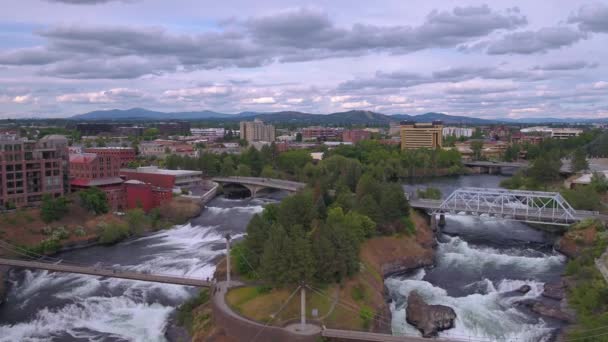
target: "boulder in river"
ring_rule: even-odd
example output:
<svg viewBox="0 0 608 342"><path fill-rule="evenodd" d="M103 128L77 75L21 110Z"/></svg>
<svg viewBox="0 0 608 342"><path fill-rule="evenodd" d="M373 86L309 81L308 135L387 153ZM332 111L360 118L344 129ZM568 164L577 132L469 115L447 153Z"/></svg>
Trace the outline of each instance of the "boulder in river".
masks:
<svg viewBox="0 0 608 342"><path fill-rule="evenodd" d="M547 304L540 301L534 301L530 301L520 302L527 307L533 312L539 315L547 317L566 322L572 322L573 318L570 314L563 312L558 306L552 305Z"/></svg>
<svg viewBox="0 0 608 342"><path fill-rule="evenodd" d="M436 337L439 331L450 329L454 327L454 321L457 316L454 310L448 306L440 305L428 305L417 291L412 291L409 295L407 301L406 319L408 323L413 325L422 333L423 337Z"/></svg>
<svg viewBox="0 0 608 342"><path fill-rule="evenodd" d="M546 283L544 285L544 289L542 295L543 296L549 298L558 300L562 300L565 296L565 289L566 287L563 281L556 281L558 282Z"/></svg>
<svg viewBox="0 0 608 342"><path fill-rule="evenodd" d="M531 287L528 285L523 285L518 289L515 291L522 294L527 294L530 290L531 292Z"/></svg>

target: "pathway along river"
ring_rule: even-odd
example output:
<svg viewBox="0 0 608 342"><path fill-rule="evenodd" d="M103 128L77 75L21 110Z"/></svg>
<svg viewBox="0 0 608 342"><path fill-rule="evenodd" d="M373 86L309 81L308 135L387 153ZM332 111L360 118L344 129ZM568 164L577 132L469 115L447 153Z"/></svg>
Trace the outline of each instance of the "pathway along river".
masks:
<svg viewBox="0 0 608 342"><path fill-rule="evenodd" d="M537 341L550 337L558 325L525 312L513 305L514 300L539 296L544 282L559 278L566 259L552 251L553 238L521 223L449 216L439 247L436 268L418 271L408 276L390 278L386 282L393 298L393 329L395 333L418 334L417 330L405 322L405 297L416 288L429 302L453 306L458 315L455 329L444 332L442 336L467 336L484 337L488 340L519 341ZM25 270L10 272L11 287L6 303L0 306L0 341L164 341L169 316L176 306L195 294L196 290L188 287L76 275ZM264 204L279 201L283 193L260 199L231 200L220 197L213 200L200 216L187 225L110 247L94 247L63 253L57 257L69 261L90 264L100 263L121 265L127 269L205 278L212 275L215 261L225 252L223 236L226 232L242 235L251 216L262 211ZM479 186L496 187L501 179L497 176L465 176L436 179L417 186L431 185L440 188L445 195L460 186ZM515 295L512 291L524 284L532 285L532 291L526 295Z"/></svg>
<svg viewBox="0 0 608 342"><path fill-rule="evenodd" d="M386 284L393 300L392 309L393 315L392 324L394 333L420 335L414 327L406 323L405 312L407 295L415 289L431 304L439 304L451 306L458 316L454 328L440 333L440 337L469 338L474 341L551 341L561 324L542 318L515 305L518 300L540 298L545 282L557 280L564 269L566 258L552 249L556 236L536 230L523 223L480 217L470 217L451 215L446 217L446 225L439 239L435 268L415 271L409 275L387 279ZM432 180L424 184L406 185L407 191L428 186L439 188L445 197L457 188L469 186L480 187L498 187L503 177L477 175ZM516 292L523 285L530 285L531 291L524 295Z"/></svg>

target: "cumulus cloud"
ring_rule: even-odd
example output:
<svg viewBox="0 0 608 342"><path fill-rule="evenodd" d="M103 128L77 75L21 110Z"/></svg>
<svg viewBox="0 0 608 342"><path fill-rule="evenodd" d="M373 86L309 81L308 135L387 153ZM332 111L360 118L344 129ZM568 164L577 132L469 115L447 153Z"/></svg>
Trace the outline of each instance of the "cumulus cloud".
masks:
<svg viewBox="0 0 608 342"><path fill-rule="evenodd" d="M552 27L542 28L536 31L530 31L516 32L505 35L500 39L489 44L487 49L487 53L492 55L513 54L523 54L544 53L550 50L569 46L579 41L587 38L587 34L572 28L563 26L565 27Z"/></svg>
<svg viewBox="0 0 608 342"><path fill-rule="evenodd" d="M585 5L579 8L578 12L570 16L568 21L571 23L576 23L581 30L586 31L608 33L608 5L600 3L591 4Z"/></svg>
<svg viewBox="0 0 608 342"><path fill-rule="evenodd" d="M138 99L143 97L144 93L140 90L125 88L117 88L95 92L76 93L64 94L56 97L56 101L62 103L98 104L111 103L117 103L125 100Z"/></svg>

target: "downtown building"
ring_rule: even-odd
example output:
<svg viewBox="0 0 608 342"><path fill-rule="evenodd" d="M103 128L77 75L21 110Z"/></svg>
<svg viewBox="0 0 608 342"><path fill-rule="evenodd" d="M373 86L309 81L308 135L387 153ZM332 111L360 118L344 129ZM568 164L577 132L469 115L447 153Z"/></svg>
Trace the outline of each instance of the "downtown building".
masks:
<svg viewBox="0 0 608 342"><path fill-rule="evenodd" d="M245 140L250 143L256 142L260 141L271 142L275 141L275 129L273 125L268 125L264 124L260 119L256 119L253 121L244 121L240 122L240 139Z"/></svg>
<svg viewBox="0 0 608 342"><path fill-rule="evenodd" d="M125 167L132 161L136 161L136 152L134 148L128 147L96 147L92 148L85 148L84 151L86 153L93 153L100 156L114 156L118 157L120 161L121 167Z"/></svg>
<svg viewBox="0 0 608 342"><path fill-rule="evenodd" d="M48 194L54 197L62 196L69 191L68 172L68 141L65 136L57 135L49 135L35 141L20 138L15 134L0 134L0 208L22 207L39 205L44 195Z"/></svg>
<svg viewBox="0 0 608 342"><path fill-rule="evenodd" d="M401 142L401 146L402 150L410 149L425 148L434 149L442 147L443 125L442 121L434 121L431 123L417 123L410 121L405 121L400 124Z"/></svg>

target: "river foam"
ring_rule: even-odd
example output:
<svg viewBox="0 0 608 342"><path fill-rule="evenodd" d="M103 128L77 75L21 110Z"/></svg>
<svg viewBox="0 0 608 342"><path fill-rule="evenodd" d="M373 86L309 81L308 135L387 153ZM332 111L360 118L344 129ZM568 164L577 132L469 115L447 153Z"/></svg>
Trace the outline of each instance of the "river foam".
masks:
<svg viewBox="0 0 608 342"><path fill-rule="evenodd" d="M164 331L168 316L174 309L176 304L183 302L192 296L192 289L184 286L90 276L25 270L20 281L15 281L9 299L28 305L39 296L48 295L43 291L50 288L54 289L53 298L68 303L57 307L38 310L31 320L8 326L0 326L0 341L46 341L53 336L61 336L76 339L98 340L113 339L136 341L164 341ZM225 249L212 249L212 244L223 243L223 237L212 227L193 226L189 224L126 243L125 247L145 243L143 250L149 250L143 261L120 267L127 270L160 274L177 275L202 279L212 276L215 267L211 261L218 256L225 253Z"/></svg>
<svg viewBox="0 0 608 342"><path fill-rule="evenodd" d="M437 268L426 271L422 269L405 277L395 277L386 279L385 283L395 301L391 304L393 333L401 335L421 336L418 330L406 322L407 297L414 289L430 304L440 304L452 307L457 315L454 328L440 333L440 337L448 337L461 339L501 341L528 341L533 342L549 340L551 333L555 328L542 319L517 309L514 304L520 300L540 297L545 282L539 280L545 273L564 262L563 256L524 249L511 249L501 250L486 246L473 246L459 237L444 236L437 249ZM448 290L433 284L426 279L430 276L438 277L449 272L456 272L460 284L463 277L477 278L453 291L464 295L450 295ZM525 279L490 279L482 275L516 269ZM523 285L528 285L531 289L528 293L522 294L516 291Z"/></svg>

